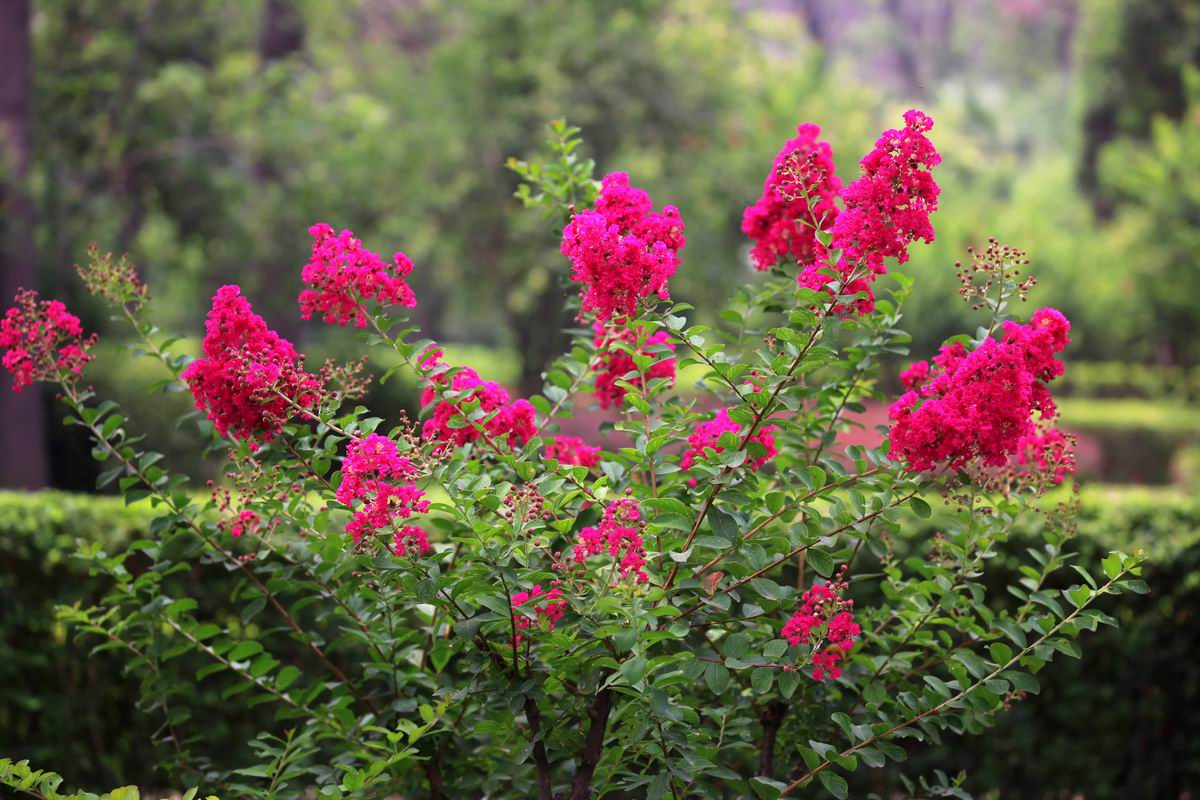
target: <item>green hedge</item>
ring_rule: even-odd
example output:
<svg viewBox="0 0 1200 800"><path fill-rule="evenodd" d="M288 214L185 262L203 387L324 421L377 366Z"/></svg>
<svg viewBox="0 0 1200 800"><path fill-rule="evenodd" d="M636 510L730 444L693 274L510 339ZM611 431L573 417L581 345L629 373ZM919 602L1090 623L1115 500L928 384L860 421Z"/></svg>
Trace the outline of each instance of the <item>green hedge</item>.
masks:
<svg viewBox="0 0 1200 800"><path fill-rule="evenodd" d="M1117 483L1166 484L1181 481L1187 447L1200 441L1200 409L1178 402L1129 399L1093 399L1068 397L1059 401L1059 424L1096 441L1100 448L1100 461L1094 473L1085 477Z"/></svg>
<svg viewBox="0 0 1200 800"><path fill-rule="evenodd" d="M1172 492L1094 487L1084 491L1076 545L1083 563L1096 563L1110 548L1142 548L1147 553L1149 596L1121 598L1121 627L1083 638L1083 661L1059 660L1043 678L1041 698L1018 705L988 735L955 740L926 755L915 750L905 773L927 772L934 767L968 771L967 787L978 795L994 789L1002 798L1058 797L1060 789L1077 792L1091 800L1127 797L1177 797L1200 786L1200 721L1193 712L1200 703L1200 563L1200 500ZM71 556L77 539L99 540L114 546L143 534L150 511L123 507L120 499L55 493L28 495L0 493L0 742L0 754L58 769L71 785L162 784L152 768L158 717L137 710L138 682L123 675L124 658L119 652L88 653L88 647L75 644L54 620L54 604L94 601L106 589L100 579L88 575ZM196 718L203 718L205 742L247 742L265 724L267 711L248 712L198 683L193 701ZM210 569L188 589L203 603L225 595L233 578ZM1035 541L1033 530L1014 536L1007 561L1014 570L1018 552ZM1011 599L998 589L992 595L999 604ZM937 514L924 524L936 530Z"/></svg>
<svg viewBox="0 0 1200 800"><path fill-rule="evenodd" d="M100 541L115 549L145 534L152 513L146 506L125 507L122 498L52 492L21 494L0 492L0 755L52 768L64 774L69 785L162 785L163 776L155 775L153 765L159 760L154 745L162 715L142 713L138 708L139 684L136 677L123 674L128 659L120 651L90 652L95 642L76 643L54 616L57 604L94 604L108 588L103 578L89 575L82 562L72 558L78 540ZM214 742L248 742L270 717L263 708L253 712L222 702L218 692L199 683L194 698L197 707L215 710L206 716L205 736ZM227 595L235 577L209 569L203 581L194 575L188 588L193 597L212 598Z"/></svg>
<svg viewBox="0 0 1200 800"><path fill-rule="evenodd" d="M1071 361L1067 370L1055 383L1055 393L1063 396L1095 398L1138 398L1156 400L1169 400L1185 404L1200 401L1200 367L1185 367L1119 362Z"/></svg>

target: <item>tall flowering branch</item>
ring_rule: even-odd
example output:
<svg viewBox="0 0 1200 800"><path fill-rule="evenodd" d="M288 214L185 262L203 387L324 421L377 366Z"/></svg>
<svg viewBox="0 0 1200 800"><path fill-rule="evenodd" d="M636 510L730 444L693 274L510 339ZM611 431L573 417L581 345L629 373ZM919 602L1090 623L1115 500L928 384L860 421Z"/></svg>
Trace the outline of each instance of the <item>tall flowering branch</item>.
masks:
<svg viewBox="0 0 1200 800"><path fill-rule="evenodd" d="M96 340L96 335L85 336L79 318L67 311L63 302L40 300L36 292L29 290L19 290L11 307L0 322L0 349L4 350L2 361L3 367L12 374L14 392L19 392L34 382L57 381L61 378L71 380L80 375L85 365L94 358L90 351Z"/></svg>
<svg viewBox="0 0 1200 800"><path fill-rule="evenodd" d="M902 263L907 262L909 245L919 240L929 243L935 239L930 216L936 210L939 190L931 171L942 159L926 134L933 126L933 119L915 109L904 113L905 127L885 131L861 162L861 177L844 188L840 195L845 207L832 226L831 247L842 252L835 269L845 292L860 292L862 297L854 303L857 314L869 313L875 306L871 283L887 271L885 259L891 257ZM799 284L814 289L823 288L832 280L823 264L814 263L806 267L798 278Z"/></svg>
<svg viewBox="0 0 1200 800"><path fill-rule="evenodd" d="M575 214L564 230L561 251L572 263L571 279L581 283L582 310L604 323L614 318L634 318L642 299L650 297L669 299L668 282L680 265L678 252L685 245L684 224L676 207L667 205L661 212L654 211L652 201L646 192L630 185L627 173L608 174L602 181L602 188L593 208Z"/></svg>
<svg viewBox="0 0 1200 800"><path fill-rule="evenodd" d="M337 501L355 510L346 527L356 545L376 530L385 529L393 532L395 550L401 554L408 552L423 555L430 550L425 532L414 526L399 527L399 521L429 511L429 502L415 483L421 469L415 461L400 454L395 441L378 434L371 435L350 441L343 464L342 479L336 490Z"/></svg>
<svg viewBox="0 0 1200 800"><path fill-rule="evenodd" d="M390 264L366 247L347 229L337 233L326 223L317 223L308 229L314 240L310 259L302 268L301 277L307 288L300 293L298 300L303 318L307 320L316 315L321 315L326 323L342 326L351 324L364 329L369 322L362 303L370 299L381 305L394 305L409 308L416 307L416 298L405 279L412 272L413 262L402 252L395 253Z"/></svg>
<svg viewBox="0 0 1200 800"><path fill-rule="evenodd" d="M1005 321L1000 339L987 338L977 349L969 352L958 342L943 347L932 366L918 361L901 376L908 390L890 408L892 459L904 461L914 471L930 470L941 464L957 469L974 458L989 466L1002 466L1017 452L1023 439L1036 433L1035 411L1043 421L1053 419L1057 410L1045 384L1063 373L1063 364L1054 357L1069 343L1070 322L1056 309L1044 308L1037 311L1026 325Z"/></svg>
<svg viewBox="0 0 1200 800"><path fill-rule="evenodd" d="M537 433L535 408L525 399L511 400L507 390L498 383L482 380L474 369L466 366L453 371L443 362L441 350L431 350L425 354L421 366L427 376L427 383L421 398L421 406L434 408L421 430L424 438L460 447L485 437L492 442L505 442L514 447L521 446ZM489 416L479 424L471 420L455 422L465 414L464 406L477 403L479 409Z"/></svg>
<svg viewBox="0 0 1200 800"><path fill-rule="evenodd" d="M761 197L744 211L741 229L754 243L750 258L755 269L765 271L779 262L790 261L804 267L827 259L827 250L818 237L818 231L829 231L838 215L836 200L842 185L835 173L832 149L828 142L819 140L820 126L806 122L797 128L797 136L787 142L774 159L771 171L765 180Z"/></svg>
<svg viewBox="0 0 1200 800"><path fill-rule="evenodd" d="M290 343L268 327L235 285L226 285L218 290L207 318L202 357L192 362L181 376L192 392L197 410L204 410L221 435L246 440L253 445L271 440L297 408L311 408L318 403L322 387L316 376L303 371L301 356Z"/></svg>

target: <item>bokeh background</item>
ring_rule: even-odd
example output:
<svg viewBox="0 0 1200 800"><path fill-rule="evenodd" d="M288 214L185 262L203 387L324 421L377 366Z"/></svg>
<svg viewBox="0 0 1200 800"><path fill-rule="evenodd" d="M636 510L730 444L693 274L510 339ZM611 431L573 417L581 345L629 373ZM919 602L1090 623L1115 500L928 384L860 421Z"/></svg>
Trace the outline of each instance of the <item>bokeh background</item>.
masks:
<svg viewBox="0 0 1200 800"><path fill-rule="evenodd" d="M821 124L847 180L875 137L914 104L934 116L942 200L934 245L916 248L905 270L917 280L907 319L918 357L977 322L957 296L953 262L991 236L1029 251L1038 284L1032 301L1061 308L1074 322L1067 374L1058 387L1065 425L1080 436L1080 477L1088 481L1079 541L1085 553L1138 545L1151 554L1153 594L1123 612L1124 632L1093 637L1081 666L1067 665L1037 703L1016 707L996 732L931 753L912 768L966 769L973 791L1005 797L1183 797L1200 787L1200 675L1195 662L1200 585L1200 211L1200 3L1193 0L309 0L1 0L0 13L0 288L6 299L21 285L64 298L103 339L88 376L102 394L117 397L178 468L202 480L216 473L175 421L190 408L185 397L146 394L155 366L123 357L121 332L72 280L89 243L131 255L152 287L158 324L196 339L215 287L237 281L269 322L313 358L357 356L362 346L343 332L299 321L295 300L313 221L351 228L374 250L410 255L420 324L462 361L524 393L540 390L541 367L563 344L561 258L555 232L511 197L518 181L505 161L536 156L553 117L579 125L600 173L624 169L659 202L680 207L689 238L671 294L711 316L732 287L753 278L739 224L778 149L801 121ZM0 487L73 493L0 494L0 752L37 757L75 780L154 782L151 726L132 707L137 692L113 655L91 658L54 623L52 606L101 593L68 557L78 537L115 542L137 534L146 517L109 499L88 497L96 473L83 440L58 423L52 395L0 392ZM372 407L386 416L414 406L414 386L397 380L375 391ZM243 736L254 719L217 714L212 735ZM869 788L891 791L897 776L877 776ZM893 385L897 363L883 365L879 385Z"/></svg>

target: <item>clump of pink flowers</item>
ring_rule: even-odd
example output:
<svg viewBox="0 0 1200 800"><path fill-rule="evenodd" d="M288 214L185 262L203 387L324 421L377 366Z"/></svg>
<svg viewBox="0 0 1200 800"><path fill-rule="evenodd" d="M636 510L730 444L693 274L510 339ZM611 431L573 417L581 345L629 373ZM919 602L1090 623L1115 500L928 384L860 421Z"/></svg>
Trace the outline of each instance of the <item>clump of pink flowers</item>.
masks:
<svg viewBox="0 0 1200 800"><path fill-rule="evenodd" d="M885 131L861 162L861 177L844 188L840 195L845 207L833 223L831 247L842 251L836 271L844 284L843 293L863 293L854 305L858 314L868 313L875 307L870 285L878 275L886 273L885 257L895 257L900 264L908 261L908 247L917 240L932 242L935 235L929 216L936 210L939 190L931 171L942 159L926 134L933 126L933 119L913 108L904 114L905 127ZM813 262L798 275L800 285L815 289L824 288L831 280L823 265Z"/></svg>
<svg viewBox="0 0 1200 800"><path fill-rule="evenodd" d="M290 343L268 327L235 285L225 285L218 290L207 318L202 357L190 363L181 376L190 388L197 409L204 410L221 435L249 440L253 443L269 441L298 408L311 408L318 403L321 387L318 377L302 371L301 357Z"/></svg>
<svg viewBox="0 0 1200 800"><path fill-rule="evenodd" d="M794 647L804 645L810 648L813 680L838 679L842 673L840 665L854 645L855 638L861 634L861 628L852 617L853 601L842 597L848 585L845 578L847 569L844 564L832 583L814 583L802 596L802 607L791 616L782 629L781 637Z"/></svg>
<svg viewBox="0 0 1200 800"><path fill-rule="evenodd" d="M680 463L681 468L687 472L695 462L703 458L706 450L711 450L721 454L725 449L719 442L723 434L730 433L741 436L743 427L729 417L729 408L724 408L717 411L713 419L700 424L688 438L688 449L684 451ZM760 455L749 454L744 464L750 469L756 471L778 454L774 436L776 426L766 425L758 428L749 438L749 443L755 443L761 446L765 452ZM689 485L696 486L696 479L690 479Z"/></svg>
<svg viewBox="0 0 1200 800"><path fill-rule="evenodd" d="M321 315L326 323L344 326L351 323L360 329L368 325L367 313L362 304L366 300L372 300L382 305L396 305L410 308L416 305L415 296L405 279L412 272L413 264L403 252L395 253L390 264L379 255L368 249L348 229L335 234L332 227L324 223L317 223L308 229L314 240L310 260L302 267L301 277L306 287L298 297L302 317L308 321L315 314Z"/></svg>
<svg viewBox="0 0 1200 800"><path fill-rule="evenodd" d="M1002 467L1019 450L1022 440L1037 433L1035 411L1041 420L1051 421L1057 412L1046 383L1063 373L1063 364L1054 357L1069 343L1070 322L1056 309L1044 308L1035 312L1028 324L1005 322L1000 338L989 338L970 353L959 343L944 346L932 366L919 361L901 376L908 390L891 406L891 458L906 461L912 471L925 471L941 464L955 469L976 458L987 466Z"/></svg>
<svg viewBox="0 0 1200 800"><path fill-rule="evenodd" d="M1 364L13 375L13 391L19 392L33 382L58 380L63 377L78 376L86 364L93 359L90 351L96 340L95 334L85 338L79 318L68 312L64 304L58 300L44 301L33 290L19 290L11 307L0 322L0 348L5 349Z"/></svg>
<svg viewBox="0 0 1200 800"><path fill-rule="evenodd" d="M452 372L444 364L440 350L430 350L423 359L422 368L428 372L428 381L421 399L422 406L434 406L433 413L423 422L422 437L460 447L485 437L494 442L506 442L511 446L521 446L537 434L536 411L530 402L524 399L511 400L506 389L498 383L482 380L474 369L464 367ZM454 418L460 415L465 416L464 405L478 402L478 408L490 416L476 423L471 421L455 423Z"/></svg>
<svg viewBox="0 0 1200 800"><path fill-rule="evenodd" d="M1073 437L1055 428L1047 428L1035 433L1022 437L1017 446L1017 463L1038 474L1044 476L1055 485L1062 484L1067 474L1074 474L1076 466Z"/></svg>
<svg viewBox="0 0 1200 800"><path fill-rule="evenodd" d="M545 448L545 458L557 460L560 464L589 467L594 467L599 463L600 447L587 445L582 438L570 436L555 436Z"/></svg>
<svg viewBox="0 0 1200 800"><path fill-rule="evenodd" d="M762 272L784 260L805 266L825 259L828 253L817 237L817 230L828 231L839 213L836 201L842 182L836 175L832 149L828 142L819 140L820 127L806 122L797 128L797 136L787 142L775 158L771 171L765 180L761 197L744 212L741 229L754 243L750 258L754 267Z"/></svg>
<svg viewBox="0 0 1200 800"><path fill-rule="evenodd" d="M538 623L545 621L549 629L553 630L557 622L565 613L569 603L557 585L553 585L547 592L540 584L535 584L530 591L518 591L511 595L512 618L514 627L519 630L529 630L535 621L523 613L518 613L517 609L524 607L530 608L534 611ZM522 641L521 635L516 635L516 645Z"/></svg>
<svg viewBox="0 0 1200 800"><path fill-rule="evenodd" d="M618 500L606 508L599 525L585 527L579 533L571 558L576 564L584 565L589 557L605 553L614 559L621 578L632 577L635 582L643 583L649 580L644 568L646 564L646 553L642 533L642 523L639 504L632 498L626 497Z"/></svg>
<svg viewBox="0 0 1200 800"><path fill-rule="evenodd" d="M674 353L675 347L666 331L658 331L650 335L642 345L638 345L640 330L623 325L608 325L597 322L593 326L595 346L598 352L591 368L595 373L594 390L596 399L601 408L620 407L627 392L626 387L617 384L620 379L636 381L640 378L633 355L617 343L636 349L638 356L655 355L655 351L664 348ZM661 358L645 370L645 382L658 378L669 379L673 386L676 374L676 362L674 357Z"/></svg>
<svg viewBox="0 0 1200 800"><path fill-rule="evenodd" d="M406 525L395 532L393 539L393 553L398 556L423 556L432 551L428 541L428 535L426 531L416 525Z"/></svg>
<svg viewBox="0 0 1200 800"><path fill-rule="evenodd" d="M260 520L258 515L253 511L245 509L237 514L230 526L230 535L236 538L255 533L258 529Z"/></svg>
<svg viewBox="0 0 1200 800"><path fill-rule="evenodd" d="M427 512L430 504L416 483L420 470L415 462L399 453L396 442L380 434L370 434L349 444L342 468L342 479L336 491L337 501L355 510L345 529L358 545L366 535L380 529L394 530L396 551L407 552L413 546L419 555L429 550L428 543L423 531L418 528L396 528L397 521Z"/></svg>
<svg viewBox="0 0 1200 800"><path fill-rule="evenodd" d="M617 172L603 177L601 191L593 208L575 214L564 230L560 251L572 262L571 280L582 283L582 312L592 312L602 323L611 319L635 317L642 298L653 296L669 299L668 282L680 265L679 250L685 245L684 224L676 207L667 205L661 212L654 211L652 200L644 190L631 186L627 173Z"/></svg>

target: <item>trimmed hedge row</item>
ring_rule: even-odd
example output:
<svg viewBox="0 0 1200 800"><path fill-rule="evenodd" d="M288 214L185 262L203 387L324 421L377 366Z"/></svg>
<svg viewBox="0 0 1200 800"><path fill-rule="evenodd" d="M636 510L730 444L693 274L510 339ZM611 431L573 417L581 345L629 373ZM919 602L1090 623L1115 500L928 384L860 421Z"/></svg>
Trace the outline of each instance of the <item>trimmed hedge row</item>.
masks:
<svg viewBox="0 0 1200 800"><path fill-rule="evenodd" d="M122 498L54 492L24 494L0 492L0 755L50 768L65 775L67 785L163 785L163 776L153 774L161 714L145 714L138 708L139 680L124 674L128 654L113 650L91 654L95 641L78 643L56 618L55 605L94 605L108 588L103 577L89 575L84 563L71 557L79 540L101 543L106 549L117 550L146 533L153 512L146 506L125 507ZM271 718L263 708L250 712L221 700L219 692L200 683L193 698L197 718L205 708L205 735L215 741L248 742ZM194 579L187 589L196 598L227 596L234 575L206 569L204 580Z"/></svg>
<svg viewBox="0 0 1200 800"><path fill-rule="evenodd" d="M1156 400L1171 400L1181 403L1193 403L1200 399L1200 367L1185 367L1148 364L1132 364L1124 362L1073 361L1066 373L1057 380L1055 386L1056 395L1067 397L1113 398L1140 398Z"/></svg>
<svg viewBox="0 0 1200 800"><path fill-rule="evenodd" d="M1154 490L1093 487L1084 492L1076 546L1082 563L1093 564L1112 548L1143 548L1149 560L1145 576L1152 590L1147 596L1121 598L1121 628L1082 638L1083 661L1061 660L1042 678L1042 696L1038 703L1018 703L988 735L951 741L906 766L905 773L967 769L969 791L1006 798L1058 797L1065 789L1093 800L1126 797L1176 797L1200 787L1200 719L1187 711L1200 708L1200 590L1200 499ZM101 578L90 576L72 556L77 540L98 541L114 548L145 533L151 511L142 507L124 508L121 499L49 492L31 495L0 493L0 754L56 768L74 785L160 784L151 767L159 719L137 710L138 684L123 675L124 656L112 650L91 655L55 621L55 604L92 603L106 590ZM210 741L248 742L270 720L266 710L246 711L199 683L192 705ZM227 594L232 576L210 570L189 589L198 600ZM1037 541L1032 530L1012 539L1010 565L1015 569L1018 552ZM997 590L996 603L1013 599ZM936 530L937 515L924 523Z"/></svg>

